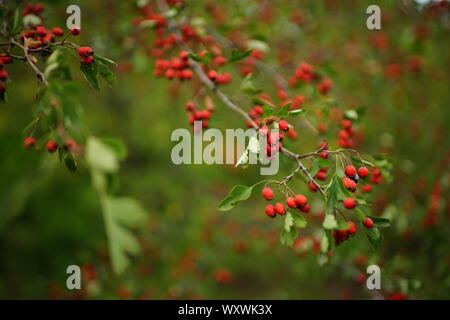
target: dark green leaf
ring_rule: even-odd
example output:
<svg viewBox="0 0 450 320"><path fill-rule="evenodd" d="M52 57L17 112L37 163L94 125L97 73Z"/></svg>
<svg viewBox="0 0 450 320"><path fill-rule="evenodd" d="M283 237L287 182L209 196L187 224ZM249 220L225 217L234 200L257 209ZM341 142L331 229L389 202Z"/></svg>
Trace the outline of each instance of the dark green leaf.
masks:
<svg viewBox="0 0 450 320"><path fill-rule="evenodd" d="M95 59L105 64L110 65L116 66L117 65L114 61L104 57L97 55L94 54L93 56L94 58Z"/></svg>
<svg viewBox="0 0 450 320"><path fill-rule="evenodd" d="M97 77L98 73L97 65L95 63L89 64L91 65L80 64L80 69L83 73L90 86L96 90L100 90L98 81Z"/></svg>
<svg viewBox="0 0 450 320"><path fill-rule="evenodd" d="M233 48L231 52L231 56L229 60L231 63L237 62L249 56L253 50L252 49L248 49L244 51L239 51L238 49L234 48Z"/></svg>
<svg viewBox="0 0 450 320"><path fill-rule="evenodd" d="M65 164L69 171L74 172L77 170L77 163L72 153L70 152L66 152L63 158Z"/></svg>
<svg viewBox="0 0 450 320"><path fill-rule="evenodd" d="M389 219L377 217L369 216L373 221L375 226L378 227L389 227L390 225L390 221Z"/></svg>

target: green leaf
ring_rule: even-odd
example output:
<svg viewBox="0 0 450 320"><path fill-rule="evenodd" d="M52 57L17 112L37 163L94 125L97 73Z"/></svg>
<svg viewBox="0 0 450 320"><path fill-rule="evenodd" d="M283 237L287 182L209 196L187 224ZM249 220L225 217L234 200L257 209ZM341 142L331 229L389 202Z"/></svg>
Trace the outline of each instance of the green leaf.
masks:
<svg viewBox="0 0 450 320"><path fill-rule="evenodd" d="M23 24L26 28L32 26L36 26L42 24L42 22L41 18L33 14L27 14L27 15L23 17Z"/></svg>
<svg viewBox="0 0 450 320"><path fill-rule="evenodd" d="M335 216L332 214L326 214L323 224L323 228L329 230L336 229L338 226Z"/></svg>
<svg viewBox="0 0 450 320"><path fill-rule="evenodd" d="M299 228L303 228L307 226L307 221L303 216L289 210L291 212L292 220L293 218L293 223L295 226Z"/></svg>
<svg viewBox="0 0 450 320"><path fill-rule="evenodd" d="M193 60L197 62L202 62L202 58L197 54L191 53L189 53L189 57Z"/></svg>
<svg viewBox="0 0 450 320"><path fill-rule="evenodd" d="M333 247L333 239L330 231L326 230L325 229L321 239L321 251L324 253L331 251L331 250Z"/></svg>
<svg viewBox="0 0 450 320"><path fill-rule="evenodd" d="M283 228L280 235L280 242L282 245L291 246L296 238L298 233L296 229L294 228L292 228L288 231L287 232L285 228Z"/></svg>
<svg viewBox="0 0 450 320"><path fill-rule="evenodd" d="M99 83L97 77L98 73L97 64L93 63L89 65L81 64L80 65L80 69L83 73L90 86L96 90L100 90Z"/></svg>
<svg viewBox="0 0 450 320"><path fill-rule="evenodd" d="M242 185L240 185L234 186L227 196L223 199L219 205L218 210L223 211L228 211L234 208L238 203L246 200L251 196L253 189L253 188L262 183L268 181L266 180L262 180L249 187Z"/></svg>
<svg viewBox="0 0 450 320"><path fill-rule="evenodd" d="M285 117L289 116L289 109L292 104L293 103L286 103L283 107L275 111L274 115L278 117Z"/></svg>
<svg viewBox="0 0 450 320"><path fill-rule="evenodd" d="M262 117L265 118L272 116L274 112L273 109L268 106L263 104L262 107L264 112L263 113Z"/></svg>
<svg viewBox="0 0 450 320"><path fill-rule="evenodd" d="M238 203L246 200L251 196L252 192L254 186L249 187L242 185L238 185L234 187L233 188L225 199L223 199L218 208L221 211L228 211L234 208L234 206L238 204Z"/></svg>
<svg viewBox="0 0 450 320"><path fill-rule="evenodd" d="M344 114L344 118L349 119L347 120L357 121L358 119L358 113L354 110L346 110Z"/></svg>
<svg viewBox="0 0 450 320"><path fill-rule="evenodd" d="M290 212L288 212L285 217L284 224L284 228L286 232L290 232L291 228L294 224L294 220Z"/></svg>
<svg viewBox="0 0 450 320"><path fill-rule="evenodd" d="M260 40L255 39L251 39L246 42L246 46L251 49L256 50L258 50L264 52L268 52L270 48L269 49L269 45L265 42Z"/></svg>
<svg viewBox="0 0 450 320"><path fill-rule="evenodd" d="M21 18L20 10L17 8L14 13L12 23L11 30L11 34L13 35L19 33L20 31L21 26L20 25L20 16Z"/></svg>
<svg viewBox="0 0 450 320"><path fill-rule="evenodd" d="M86 160L93 169L108 173L113 173L118 170L119 166L118 160L116 154L113 149L104 143L99 139L95 137L89 137L86 144Z"/></svg>
<svg viewBox="0 0 450 320"><path fill-rule="evenodd" d="M339 230L348 230L349 228L349 226L347 222L342 220L338 220L337 227L336 229Z"/></svg>
<svg viewBox="0 0 450 320"><path fill-rule="evenodd" d="M112 60L95 54L93 56L95 60L102 62L102 63L108 65L114 66L118 65Z"/></svg>
<svg viewBox="0 0 450 320"><path fill-rule="evenodd" d="M334 212L334 208L336 207L338 198L338 193L339 183L337 175L334 175L329 185L326 190L327 194L327 213L330 214Z"/></svg>
<svg viewBox="0 0 450 320"><path fill-rule="evenodd" d="M249 73L243 80L240 87L241 91L251 94L257 94L262 92L262 89L256 87L252 81L252 73Z"/></svg>
<svg viewBox="0 0 450 320"><path fill-rule="evenodd" d="M119 139L108 137L104 137L100 139L104 144L111 148L115 153L118 160L122 160L126 158L128 154L127 149L124 143Z"/></svg>
<svg viewBox="0 0 450 320"><path fill-rule="evenodd" d="M63 159L65 164L69 171L74 172L77 170L77 163L72 153L70 152L68 152L64 154Z"/></svg>
<svg viewBox="0 0 450 320"><path fill-rule="evenodd" d="M306 113L306 109L302 108L300 109L298 109L292 110L288 112L288 116L297 116L304 115Z"/></svg>
<svg viewBox="0 0 450 320"><path fill-rule="evenodd" d="M370 243L375 250L378 249L383 239L383 235L379 232L378 228L374 227L370 228L365 228L366 232L368 238Z"/></svg>
<svg viewBox="0 0 450 320"><path fill-rule="evenodd" d="M237 62L249 56L253 50L254 49L248 49L244 51L239 51L238 49L234 48L233 48L231 52L231 56L229 60L231 63Z"/></svg>
<svg viewBox="0 0 450 320"><path fill-rule="evenodd" d="M135 200L128 198L114 198L107 196L103 196L102 205L108 239L109 249L113 269L116 274L120 274L126 269L129 264L129 258L127 254L138 254L141 250L138 242L128 228L136 226L145 222L146 215L144 210Z"/></svg>
<svg viewBox="0 0 450 320"><path fill-rule="evenodd" d="M373 221L375 226L378 227L390 227L390 221L389 219L377 217L369 216Z"/></svg>
<svg viewBox="0 0 450 320"><path fill-rule="evenodd" d="M115 84L116 80L116 78L113 72L104 64L100 61L96 61L95 63L97 66L97 68L99 73L106 82L111 86Z"/></svg>

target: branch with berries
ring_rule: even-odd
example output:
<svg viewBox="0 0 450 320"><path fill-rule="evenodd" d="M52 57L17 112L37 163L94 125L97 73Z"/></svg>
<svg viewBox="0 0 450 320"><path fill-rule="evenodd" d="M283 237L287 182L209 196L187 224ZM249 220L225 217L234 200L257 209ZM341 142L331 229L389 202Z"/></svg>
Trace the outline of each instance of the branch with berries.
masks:
<svg viewBox="0 0 450 320"><path fill-rule="evenodd" d="M362 208L370 205L358 192L357 187L360 179L368 179L370 168L372 172L370 179L372 183L379 184L383 179L382 171L377 166L378 159L371 162L362 159L358 151L352 149L353 143L351 138L354 133L352 121L355 117L355 110L347 110L341 122L342 129L339 133L338 143L342 149L332 150L328 148L328 143L322 142L318 150L303 154L294 152L283 146L285 135L293 140L298 138L294 126L284 119L296 116L302 116L303 123L317 133L323 131L322 125L317 131L304 116L306 109L301 107L305 100L303 96L299 95L289 100L288 87L295 89L298 84L314 84L319 95L326 96L332 86L331 80L323 77L308 63L300 63L288 81L261 61L265 54L259 50L236 44L229 40L221 42L227 42L230 55L226 57L217 41L197 26L191 25L189 19L183 15L184 6L162 1L156 1L160 13L155 12L149 5L140 8L144 16L135 20L136 26L151 25L156 32L156 38L150 52L156 57L154 75L173 81L177 79L182 82L193 80L194 87L204 86L226 106L243 117L247 123L247 127L255 129L261 136L266 137L267 148L261 152L269 159L283 155L295 161L296 165L293 171L280 181L272 179L261 181L252 186L235 186L219 206L219 210L227 211L250 197L255 187L264 183L262 194L266 200L272 201L275 193L270 184L276 185L285 200L286 206L282 202L266 205L265 212L269 217L285 216L285 222L280 238L281 242L288 245L292 244L297 235L296 227L301 228L306 227L306 218L300 214L309 212L311 208L308 199L305 195L293 192L289 184L300 172L304 175L309 189L313 192L319 191L324 200L326 212L322 226L325 232L322 242L322 252L327 252L356 233L356 223L347 220L339 207L354 211L356 217L366 229L368 238L374 247L378 246L383 237L377 228L389 225L389 221L367 215ZM241 86L242 91L253 95L254 107L248 112L239 106L221 90L222 86L231 82L233 78L230 72L218 72L219 68L231 63L238 65L244 77ZM277 106L269 96L257 88L252 81L255 66L263 68L273 76L281 103ZM202 127L206 128L214 110L198 110L196 102L190 101L186 104L190 124L201 120ZM327 179L327 172L333 164L334 169L327 184L318 183ZM370 192L372 186L366 182L361 188L361 192ZM312 161L311 168L304 164L304 160ZM178 48L178 55L169 57ZM339 212L344 220L337 217ZM238 164L248 164L239 160ZM206 90L198 90L204 94Z"/></svg>
<svg viewBox="0 0 450 320"><path fill-rule="evenodd" d="M69 40L82 34L80 28L74 27L66 31L58 27L50 28L45 26L44 6L39 4L28 4L22 12L22 18L17 8L11 7L10 21L5 21L5 28L1 36L5 39L0 44L0 99L6 103L6 82L11 80L4 66L16 62L24 62L37 77L38 87L37 93L33 106L33 119L23 131L25 136L23 146L31 152L40 152L44 150L51 154L57 153L59 161L72 173L77 170L79 160L83 160L91 174L93 186L97 194L104 219L111 262L114 272L121 273L129 263L128 255L139 252L139 246L130 229L145 224L146 212L135 199L112 196L111 191L111 177L118 173L119 163L126 155L126 148L120 140L111 138L102 138L91 136L80 120L81 107L78 94L77 85L72 76L72 66L71 55L79 59L75 63L79 68L90 87L100 90L100 78L110 85L116 83L113 69L116 65L114 61L96 54L90 46L81 46ZM134 216L133 221L124 223L119 216Z"/></svg>

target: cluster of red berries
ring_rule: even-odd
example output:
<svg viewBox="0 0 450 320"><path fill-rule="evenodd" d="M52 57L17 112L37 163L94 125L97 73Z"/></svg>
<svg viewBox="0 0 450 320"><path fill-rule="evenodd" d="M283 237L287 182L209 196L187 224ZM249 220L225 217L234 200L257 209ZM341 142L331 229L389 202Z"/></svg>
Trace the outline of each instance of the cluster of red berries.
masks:
<svg viewBox="0 0 450 320"><path fill-rule="evenodd" d="M39 150L36 139L32 137L28 137L24 140L23 144L25 148ZM66 139L66 140L63 145L63 148L67 151L74 151L78 146L76 142L71 139ZM45 148L48 152L53 153L58 150L59 147L57 142L51 140L46 143Z"/></svg>
<svg viewBox="0 0 450 320"><path fill-rule="evenodd" d="M245 76L251 73L254 73L255 71L254 67L256 63L255 59L258 60L262 60L264 57L264 52L259 50L254 49L250 54L251 57L249 57L241 61L239 69L242 75Z"/></svg>
<svg viewBox="0 0 450 320"><path fill-rule="evenodd" d="M26 5L27 6L23 9L22 14L25 16L31 14L38 16L44 11L44 5L40 3L34 4L30 3Z"/></svg>
<svg viewBox="0 0 450 320"><path fill-rule="evenodd" d="M318 85L317 83L317 88L320 93L324 95L328 93L332 86L332 81L330 79L326 78L327 79L323 79Z"/></svg>
<svg viewBox="0 0 450 320"><path fill-rule="evenodd" d="M271 132L269 128L266 126L264 126L259 129L259 133L262 137L266 137L266 142L267 142L265 155L269 158L273 158L277 153L279 151L282 149L282 142L284 138L284 136L281 132L277 131L275 131Z"/></svg>
<svg viewBox="0 0 450 320"><path fill-rule="evenodd" d="M157 59L155 62L155 66L154 75L158 77L163 76L170 80L176 77L181 80L190 80L192 77L192 72L189 68L190 66L188 58L189 58L189 53L186 51L181 51L178 56L173 58L169 60Z"/></svg>
<svg viewBox="0 0 450 320"><path fill-rule="evenodd" d="M294 71L294 73L290 78L289 76L288 82L290 86L295 86L300 82L312 82L316 77L313 67L309 64L305 62L301 62L298 66Z"/></svg>
<svg viewBox="0 0 450 320"><path fill-rule="evenodd" d="M264 112L263 107L259 105L255 105L248 113L248 114L253 121L257 124L259 124L259 121ZM252 128L252 124L249 120L246 124L248 128Z"/></svg>
<svg viewBox="0 0 450 320"><path fill-rule="evenodd" d="M345 119L341 121L341 124L342 130L339 131L338 142L339 145L344 148L352 148L353 146L353 141L351 138L354 133L352 126L352 122L349 120Z"/></svg>
<svg viewBox="0 0 450 320"><path fill-rule="evenodd" d="M12 58L8 56L0 56L0 94L3 94L6 90L5 82L6 82L9 77L9 76L8 72L4 69L4 64L12 63Z"/></svg>
<svg viewBox="0 0 450 320"><path fill-rule="evenodd" d="M211 119L212 113L214 110L211 108L207 108L202 110L198 110L196 106L193 102L189 101L186 105L185 108L189 115L189 125L193 125L195 121L201 121L202 125L204 129L208 128L208 124L207 120Z"/></svg>
<svg viewBox="0 0 450 320"><path fill-rule="evenodd" d="M21 33L20 37L23 39L31 39L35 41L29 42L28 46L32 49L36 49L48 44L52 42L55 37L59 37L63 35L63 29L56 27L51 30L49 30L44 27L40 25L38 26L34 26L30 27L26 32Z"/></svg>
<svg viewBox="0 0 450 320"><path fill-rule="evenodd" d="M348 230L333 230L332 233L332 237L333 235L335 245L339 245L343 242L347 240L350 236L354 236L356 233L357 228L355 223L351 221L347 221L348 226Z"/></svg>
<svg viewBox="0 0 450 320"><path fill-rule="evenodd" d="M94 53L94 51L89 47L79 47L78 49L78 53L82 58L81 63L85 65L89 65L95 61L93 57Z"/></svg>
<svg viewBox="0 0 450 320"><path fill-rule="evenodd" d="M294 197L289 197L285 200L288 207L294 209L298 209L303 212L310 212L310 207L308 203L308 199L302 194L299 194ZM286 208L283 204L278 202L274 205L270 205L270 204L265 207L265 213L270 217L274 217L278 214L279 215L286 215ZM265 187L262 191L263 197L268 201L272 200L274 194L273 190L269 187Z"/></svg>
<svg viewBox="0 0 450 320"><path fill-rule="evenodd" d="M232 76L231 74L226 72L221 74L214 70L209 70L207 74L208 78L213 82L217 84L225 84L231 82L232 78Z"/></svg>
<svg viewBox="0 0 450 320"><path fill-rule="evenodd" d="M348 190L352 192L355 192L360 178L364 179L368 176L369 172L369 170L365 167L360 167L357 171L356 168L352 165L350 165L346 167L344 172L346 176L342 180L344 187Z"/></svg>

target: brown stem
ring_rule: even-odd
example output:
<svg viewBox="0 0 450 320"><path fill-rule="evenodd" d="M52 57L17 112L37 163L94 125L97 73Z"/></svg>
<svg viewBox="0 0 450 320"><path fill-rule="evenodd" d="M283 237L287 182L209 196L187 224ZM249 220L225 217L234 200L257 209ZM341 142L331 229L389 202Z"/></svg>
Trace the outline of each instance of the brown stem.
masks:
<svg viewBox="0 0 450 320"><path fill-rule="evenodd" d="M28 48L25 46L16 41L15 41L12 37L11 42L19 47L24 51L24 55L26 59L26 61L34 71L36 74L39 80L46 86L48 85L48 82L43 72L41 72L37 66L35 64L32 59L32 57L28 52Z"/></svg>

